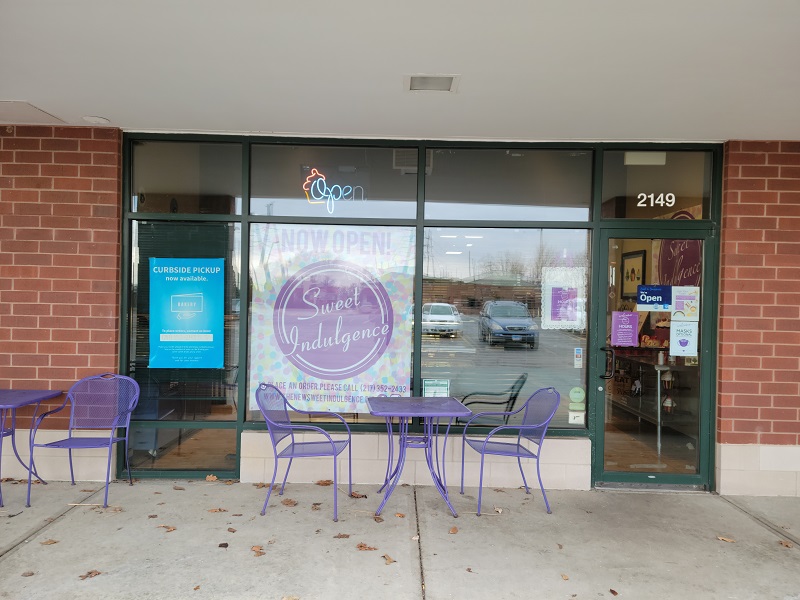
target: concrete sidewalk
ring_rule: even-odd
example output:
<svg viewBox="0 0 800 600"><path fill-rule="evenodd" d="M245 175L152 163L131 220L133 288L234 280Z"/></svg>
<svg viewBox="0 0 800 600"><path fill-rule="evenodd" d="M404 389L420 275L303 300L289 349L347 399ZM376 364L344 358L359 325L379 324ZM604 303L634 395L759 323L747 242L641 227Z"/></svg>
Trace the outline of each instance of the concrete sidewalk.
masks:
<svg viewBox="0 0 800 600"><path fill-rule="evenodd" d="M723 497L698 493L595 491L549 491L553 514L546 514L539 490L485 489L483 516L475 516L476 489L463 496L452 486L450 495L460 516L454 519L433 486L398 486L378 523L373 516L380 499L375 485L353 487L365 498L349 498L339 491L339 523L332 522L332 487L289 483L283 498L274 493L265 517L259 515L266 489L252 484L225 481L141 480L131 487L121 481L111 484L109 508L102 509L102 485L95 482L74 486L61 482L34 486L31 508L25 508L25 484L3 483L5 507L0 510L0 599L55 599L301 599L377 598L441 600L446 599L565 598L800 599L800 498ZM295 506L283 505L282 500L296 500Z"/></svg>

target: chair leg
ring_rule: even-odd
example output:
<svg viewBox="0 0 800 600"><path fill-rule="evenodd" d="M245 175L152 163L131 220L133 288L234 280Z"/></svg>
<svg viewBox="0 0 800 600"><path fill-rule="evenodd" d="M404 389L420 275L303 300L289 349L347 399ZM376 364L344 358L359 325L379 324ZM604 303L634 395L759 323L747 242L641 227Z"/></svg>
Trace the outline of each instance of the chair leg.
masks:
<svg viewBox="0 0 800 600"><path fill-rule="evenodd" d="M539 465L539 457L537 454L536 462L537 470L537 474L539 482L540 488L542 492L546 508L548 514L551 514L551 510L546 494L541 477Z"/></svg>
<svg viewBox="0 0 800 600"><path fill-rule="evenodd" d="M29 461L28 476L27 489L27 493L26 508L31 506L30 502L31 492L31 481L33 469L33 447L31 444L30 448Z"/></svg>
<svg viewBox="0 0 800 600"><path fill-rule="evenodd" d="M481 456L480 472L479 485L478 497L477 512L477 516L481 516L481 511L482 489L483 485L482 484L484 468L485 455L482 451Z"/></svg>
<svg viewBox="0 0 800 600"><path fill-rule="evenodd" d="M289 472L292 465L293 459L294 458L290 458L282 484L281 488L279 492L279 495L283 495L286 482L287 482Z"/></svg>
<svg viewBox="0 0 800 600"><path fill-rule="evenodd" d="M129 478L129 485L133 485L132 479L132 475L129 462L129 453L128 444L126 438L124 445L125 458L126 466L128 472Z"/></svg>
<svg viewBox="0 0 800 600"><path fill-rule="evenodd" d="M274 484L277 473L278 465L278 459L277 454L274 458L274 467L272 479L270 484L268 490L264 504L261 513L262 516L264 516L268 503Z"/></svg>
<svg viewBox="0 0 800 600"><path fill-rule="evenodd" d="M71 447L68 451L69 458L69 462L71 478L71 483L74 487L75 483L73 466L72 455L72 450Z"/></svg>
<svg viewBox="0 0 800 600"><path fill-rule="evenodd" d="M108 452L108 459L106 479L105 490L104 503L103 507L106 508L108 505L108 497L110 477L110 471L112 452L113 445L109 445Z"/></svg>
<svg viewBox="0 0 800 600"><path fill-rule="evenodd" d="M348 496L352 498L352 483L353 479L352 474L352 445L350 442L348 445L348 454L349 476L349 481Z"/></svg>
<svg viewBox="0 0 800 600"><path fill-rule="evenodd" d="M338 492L337 466L337 456L338 455L334 454L333 459L333 478L334 482L333 486L334 490L334 522L338 522L338 506L337 502Z"/></svg>
<svg viewBox="0 0 800 600"><path fill-rule="evenodd" d="M530 494L530 490L526 480L524 472L521 461L521 457L517 455L518 463L519 467L525 489L527 494ZM538 461L537 464L538 466Z"/></svg>
<svg viewBox="0 0 800 600"><path fill-rule="evenodd" d="M464 495L464 486L465 464L465 448L466 446L465 441L465 437L462 437L462 449L461 472L461 479L460 494Z"/></svg>

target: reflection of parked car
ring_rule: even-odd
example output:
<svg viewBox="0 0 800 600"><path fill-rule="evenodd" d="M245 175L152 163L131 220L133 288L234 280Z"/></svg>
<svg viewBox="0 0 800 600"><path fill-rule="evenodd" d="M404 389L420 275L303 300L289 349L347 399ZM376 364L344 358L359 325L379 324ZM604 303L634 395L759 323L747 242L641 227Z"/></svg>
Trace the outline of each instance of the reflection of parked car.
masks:
<svg viewBox="0 0 800 600"><path fill-rule="evenodd" d="M480 336L483 341L488 341L490 345L509 342L526 344L533 348L538 348L539 335L538 328L525 305L520 302L499 300L486 302L480 314Z"/></svg>
<svg viewBox="0 0 800 600"><path fill-rule="evenodd" d="M462 320L457 308L453 305L444 303L425 303L422 308L422 333L425 334L458 336L462 330Z"/></svg>

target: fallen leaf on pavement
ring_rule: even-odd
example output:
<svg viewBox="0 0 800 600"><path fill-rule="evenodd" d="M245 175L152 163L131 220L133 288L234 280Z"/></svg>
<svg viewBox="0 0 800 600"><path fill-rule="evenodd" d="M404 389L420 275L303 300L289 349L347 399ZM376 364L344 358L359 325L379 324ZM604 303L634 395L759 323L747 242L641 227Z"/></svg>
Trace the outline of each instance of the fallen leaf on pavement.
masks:
<svg viewBox="0 0 800 600"><path fill-rule="evenodd" d="M153 519L153 518L157 518L159 516L156 514L151 514L153 515L148 515L148 518Z"/></svg>
<svg viewBox="0 0 800 600"><path fill-rule="evenodd" d="M465 569L467 570L466 571L470 573L476 573L471 569L473 568L469 567Z"/></svg>
<svg viewBox="0 0 800 600"><path fill-rule="evenodd" d="M162 524L162 525L157 526L157 528L165 528L167 533L171 532L177 529L176 528L176 527L165 525Z"/></svg>
<svg viewBox="0 0 800 600"><path fill-rule="evenodd" d="M229 547L229 544L224 542L218 545L218 547L226 549Z"/></svg>
<svg viewBox="0 0 800 600"><path fill-rule="evenodd" d="M721 536L717 536L717 539L728 543L735 543L735 540L733 539Z"/></svg>
<svg viewBox="0 0 800 600"><path fill-rule="evenodd" d="M562 579L566 581L567 580L569 580L569 576L566 574L561 574Z"/></svg>
<svg viewBox="0 0 800 600"><path fill-rule="evenodd" d="M86 493L92 493L96 491L97 490L87 489L82 489L81 492Z"/></svg>
<svg viewBox="0 0 800 600"><path fill-rule="evenodd" d="M263 550L263 546L257 545L251 547L251 551L255 552L254 553L254 556L257 557L262 556L266 554Z"/></svg>
<svg viewBox="0 0 800 600"><path fill-rule="evenodd" d="M173 490L180 491L184 491L185 489L184 487L175 485L174 487L173 485Z"/></svg>
<svg viewBox="0 0 800 600"><path fill-rule="evenodd" d="M42 545L52 545L58 543L58 540L49 539L41 542L39 543Z"/></svg>
<svg viewBox="0 0 800 600"><path fill-rule="evenodd" d="M34 575L35 573L31 571L27 571L22 573L22 577L29 577Z"/></svg>
<svg viewBox="0 0 800 600"><path fill-rule="evenodd" d="M198 585L194 587L193 590L196 591L200 589L200 585Z"/></svg>
<svg viewBox="0 0 800 600"><path fill-rule="evenodd" d="M364 494L362 494L357 492L353 492L349 495L353 498L359 498L357 499L366 498L368 497Z"/></svg>
<svg viewBox="0 0 800 600"><path fill-rule="evenodd" d="M252 485L257 488L259 489L268 487L268 484L267 484L263 482L258 482L260 483L253 483Z"/></svg>
<svg viewBox="0 0 800 600"><path fill-rule="evenodd" d="M502 508L495 506L493 508L496 513L501 514L502 514L503 510Z"/></svg>
<svg viewBox="0 0 800 600"><path fill-rule="evenodd" d="M416 535L411 538L414 541L418 541L420 538L420 536L418 535Z"/></svg>
<svg viewBox="0 0 800 600"><path fill-rule="evenodd" d="M449 533L450 534L457 534L458 532L458 528L454 526L450 528Z"/></svg>
<svg viewBox="0 0 800 600"><path fill-rule="evenodd" d="M300 597L298 596L285 596L280 599L282 600L300 600Z"/></svg>
<svg viewBox="0 0 800 600"><path fill-rule="evenodd" d="M405 514L401 513L395 513L395 516L399 518L405 518Z"/></svg>
<svg viewBox="0 0 800 600"><path fill-rule="evenodd" d="M333 485L333 481L331 480L319 480L314 483L319 486L329 486Z"/></svg>
<svg viewBox="0 0 800 600"><path fill-rule="evenodd" d="M282 504L286 506L292 507L297 505L297 501L293 499L286 498L281 501Z"/></svg>
<svg viewBox="0 0 800 600"><path fill-rule="evenodd" d="M237 530L235 528L231 527L230 527L226 530L231 533L236 533Z"/></svg>
<svg viewBox="0 0 800 600"><path fill-rule="evenodd" d="M384 522L384 521L383 517L376 515L372 517L373 518L375 522L380 523Z"/></svg>
<svg viewBox="0 0 800 600"><path fill-rule="evenodd" d="M211 475L207 475L205 479L207 481L217 481L218 479L218 477L216 475L210 474Z"/></svg>
<svg viewBox="0 0 800 600"><path fill-rule="evenodd" d="M496 492L503 493L507 493L506 490L499 488L494 488L495 493Z"/></svg>
<svg viewBox="0 0 800 600"><path fill-rule="evenodd" d="M336 539L345 539L350 537L350 534L349 534L340 533L334 536L332 536Z"/></svg>
<svg viewBox="0 0 800 600"><path fill-rule="evenodd" d="M213 513L228 512L227 509L221 508L216 508L212 509L210 509L207 511Z"/></svg>
<svg viewBox="0 0 800 600"><path fill-rule="evenodd" d="M375 547L370 546L362 542L357 544L357 549L360 551L373 551L378 549Z"/></svg>
<svg viewBox="0 0 800 600"><path fill-rule="evenodd" d="M225 483L225 485L233 485L235 482L235 480L227 480L223 483Z"/></svg>
<svg viewBox="0 0 800 600"><path fill-rule="evenodd" d="M385 554L381 557L385 559L385 564L388 565L392 563L397 562L387 554Z"/></svg>
<svg viewBox="0 0 800 600"><path fill-rule="evenodd" d="M88 578L92 578L96 576L101 574L102 573L96 570L90 570L85 574L78 577L82 580L84 580Z"/></svg>
<svg viewBox="0 0 800 600"><path fill-rule="evenodd" d="M618 594L618 592L617 591L613 589L609 589L609 591L612 595L613 596L617 596Z"/></svg>
<svg viewBox="0 0 800 600"><path fill-rule="evenodd" d="M320 502L316 503L312 503L312 510L317 511L319 511L322 503L318 503Z"/></svg>
<svg viewBox="0 0 800 600"><path fill-rule="evenodd" d="M563 549L563 545L559 543L557 545L559 550Z"/></svg>
<svg viewBox="0 0 800 600"><path fill-rule="evenodd" d="M790 542L785 540L780 540L780 545L787 548L792 548L793 546L794 545Z"/></svg>

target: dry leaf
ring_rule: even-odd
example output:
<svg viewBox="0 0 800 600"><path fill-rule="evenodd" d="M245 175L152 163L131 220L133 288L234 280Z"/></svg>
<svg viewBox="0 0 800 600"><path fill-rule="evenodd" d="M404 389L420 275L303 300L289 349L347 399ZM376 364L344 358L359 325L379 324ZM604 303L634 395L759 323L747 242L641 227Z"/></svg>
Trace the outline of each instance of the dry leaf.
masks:
<svg viewBox="0 0 800 600"><path fill-rule="evenodd" d="M350 537L350 534L349 534L340 533L334 536L332 536L336 539L346 539Z"/></svg>
<svg viewBox="0 0 800 600"><path fill-rule="evenodd" d="M506 490L499 488L494 488L494 491L497 492L503 493L507 493Z"/></svg>
<svg viewBox="0 0 800 600"><path fill-rule="evenodd" d="M717 539L728 543L735 543L735 540L733 539L721 536L717 536Z"/></svg>
<svg viewBox="0 0 800 600"><path fill-rule="evenodd" d="M239 517L244 516L240 513L235 513L230 516L236 517Z"/></svg>
<svg viewBox="0 0 800 600"><path fill-rule="evenodd" d="M450 528L449 533L450 534L457 534L458 532L458 528L454 526Z"/></svg>
<svg viewBox="0 0 800 600"><path fill-rule="evenodd" d="M361 499L362 498L366 498L368 497L364 494L362 494L357 492L353 492L349 495L353 498Z"/></svg>
<svg viewBox="0 0 800 600"><path fill-rule="evenodd" d="M399 513L395 513L395 516L399 518L405 518L406 515L398 512Z"/></svg>
<svg viewBox="0 0 800 600"><path fill-rule="evenodd" d="M159 516L156 514L151 514L153 515L148 515L148 518L153 519L153 518L157 518Z"/></svg>
<svg viewBox="0 0 800 600"><path fill-rule="evenodd" d="M58 540L49 539L41 542L39 543L42 545L52 545L58 543Z"/></svg>
<svg viewBox="0 0 800 600"><path fill-rule="evenodd" d="M281 501L282 504L286 506L292 507L297 505L297 501L293 499L286 498Z"/></svg>
<svg viewBox="0 0 800 600"><path fill-rule="evenodd" d="M319 486L329 486L333 485L333 481L331 480L319 480L314 483Z"/></svg>
<svg viewBox="0 0 800 600"><path fill-rule="evenodd" d="M101 574L102 573L96 570L90 570L85 574L78 577L82 580L84 580L88 578L92 578L96 576Z"/></svg>
<svg viewBox="0 0 800 600"><path fill-rule="evenodd" d="M184 491L185 489L184 487L175 485L174 487L173 485L173 490L180 491Z"/></svg>
<svg viewBox="0 0 800 600"><path fill-rule="evenodd" d="M566 574L561 574L562 579L566 581L569 580L569 576Z"/></svg>
<svg viewBox="0 0 800 600"><path fill-rule="evenodd" d="M503 510L502 508L495 506L493 508L496 513L501 514L502 514Z"/></svg>
<svg viewBox="0 0 800 600"><path fill-rule="evenodd" d="M81 492L86 493L92 493L96 491L97 490L87 489L82 489Z"/></svg>
<svg viewBox="0 0 800 600"><path fill-rule="evenodd" d="M231 533L236 533L237 530L235 528L231 527L230 527L226 530Z"/></svg>
<svg viewBox="0 0 800 600"><path fill-rule="evenodd" d="M212 474L208 475L207 475L205 479L207 481L217 481L218 479L219 478L215 475Z"/></svg>
<svg viewBox="0 0 800 600"><path fill-rule="evenodd" d="M251 551L258 551L263 550L263 546L257 545L255 545L251 547Z"/></svg>
<svg viewBox="0 0 800 600"><path fill-rule="evenodd" d="M375 547L370 546L362 542L357 544L357 549L360 551L373 551L378 549Z"/></svg>
<svg viewBox="0 0 800 600"><path fill-rule="evenodd" d="M473 568L469 567L465 569L467 570L466 571L470 573L476 573L471 569Z"/></svg>
<svg viewBox="0 0 800 600"><path fill-rule="evenodd" d="M162 524L162 525L157 526L157 528L165 528L167 533L171 532L177 529L176 528L176 527L165 525Z"/></svg>
<svg viewBox="0 0 800 600"><path fill-rule="evenodd" d="M563 549L563 545L559 543L557 545L559 550Z"/></svg>
<svg viewBox="0 0 800 600"><path fill-rule="evenodd" d="M223 542L218 545L218 547L222 548L227 549L229 545L228 543Z"/></svg>
<svg viewBox="0 0 800 600"><path fill-rule="evenodd" d="M793 546L794 545L790 542L785 540L780 540L780 545L787 548L792 548Z"/></svg>
<svg viewBox="0 0 800 600"><path fill-rule="evenodd" d="M300 597L298 596L285 596L280 599L282 600L300 600Z"/></svg>
<svg viewBox="0 0 800 600"><path fill-rule="evenodd" d="M27 571L22 573L22 577L30 577L34 575L35 573L31 571Z"/></svg>
<svg viewBox="0 0 800 600"><path fill-rule="evenodd" d="M253 483L252 485L259 489L265 488L269 485L263 482L258 482L260 483Z"/></svg>
<svg viewBox="0 0 800 600"><path fill-rule="evenodd" d="M233 480L227 480L223 483L225 483L225 485L232 485L236 482Z"/></svg>
<svg viewBox="0 0 800 600"><path fill-rule="evenodd" d="M613 589L609 589L609 591L612 595L613 596L617 596L618 594L618 592L617 591Z"/></svg>
<svg viewBox="0 0 800 600"><path fill-rule="evenodd" d="M385 554L381 557L385 559L385 564L388 565L392 563L397 562L387 554Z"/></svg>
<svg viewBox="0 0 800 600"><path fill-rule="evenodd" d="M194 587L193 590L196 591L200 589L200 585L198 585Z"/></svg>
<svg viewBox="0 0 800 600"><path fill-rule="evenodd" d="M418 535L416 535L411 538L414 541L418 541L420 538L420 536Z"/></svg>
<svg viewBox="0 0 800 600"><path fill-rule="evenodd" d="M271 545L275 543L277 541L273 539L268 541L268 545Z"/></svg>
<svg viewBox="0 0 800 600"><path fill-rule="evenodd" d="M210 509L207 511L213 513L228 512L227 509L221 508L216 508L212 509Z"/></svg>
<svg viewBox="0 0 800 600"><path fill-rule="evenodd" d="M254 556L257 557L263 556L267 553L261 550L258 550L254 552Z"/></svg>
<svg viewBox="0 0 800 600"><path fill-rule="evenodd" d="M312 503L312 510L317 511L319 511L322 503Z"/></svg>
<svg viewBox="0 0 800 600"><path fill-rule="evenodd" d="M373 518L375 522L380 523L384 522L384 520L381 516L377 515L376 514Z"/></svg>

